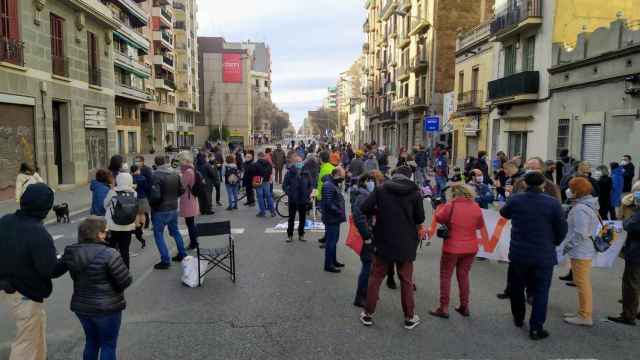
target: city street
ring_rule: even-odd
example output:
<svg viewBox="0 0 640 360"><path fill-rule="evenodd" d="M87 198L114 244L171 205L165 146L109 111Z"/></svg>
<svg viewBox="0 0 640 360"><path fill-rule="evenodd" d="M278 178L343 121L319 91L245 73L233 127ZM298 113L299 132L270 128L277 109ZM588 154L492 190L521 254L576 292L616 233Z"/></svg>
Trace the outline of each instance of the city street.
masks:
<svg viewBox="0 0 640 360"><path fill-rule="evenodd" d="M356 255L343 244L348 226L343 226L337 257L347 265L341 275L322 272L323 251L317 247L318 233L307 234L308 242L285 243L285 234L266 234L281 218L255 218L255 209L241 206L241 210L230 213L218 207L214 216L201 217L199 221L231 219L233 229L244 229L244 233L236 236L238 279L234 285L223 272L215 271L208 275L201 289L188 288L180 284L181 268L177 263L168 271L153 271L158 255L150 233L144 234L149 246L143 251L134 239L132 246L132 269L134 284L126 292L128 307L124 314L118 348L119 359L376 359L545 359L568 358L631 359L638 355L639 329L601 321L605 316L619 313L621 261L611 270L593 269L595 322L594 328L577 328L564 324L562 314L577 309L576 290L554 279L549 308L547 327L553 336L545 341L533 343L528 339L528 331L513 328L508 301L497 300L495 296L505 285L506 265L488 262L476 263L472 271L471 319L464 319L452 310L457 304L457 284L453 282L451 318L447 320L429 317L428 311L436 305L438 298L440 240L435 240L432 246L420 249L415 267L417 312L424 322L412 332L403 329L399 290L382 289L380 303L371 328L365 328L358 320L360 309L352 305L360 263ZM85 338L78 321L68 308L73 286L69 275L54 281L54 293L47 302L49 360L80 359ZM48 226L59 251L76 240L76 224L87 214L83 213L73 217L70 225L53 224ZM0 359L6 359L14 332L13 324L2 305L0 314ZM201 240L205 247L224 239ZM555 276L566 273L564 268L557 268Z"/></svg>

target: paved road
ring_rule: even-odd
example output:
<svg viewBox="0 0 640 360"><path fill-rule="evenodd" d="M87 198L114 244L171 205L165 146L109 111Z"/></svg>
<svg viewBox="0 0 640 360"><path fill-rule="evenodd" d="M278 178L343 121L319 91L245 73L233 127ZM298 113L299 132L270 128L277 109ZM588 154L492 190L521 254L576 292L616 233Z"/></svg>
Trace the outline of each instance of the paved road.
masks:
<svg viewBox="0 0 640 360"><path fill-rule="evenodd" d="M526 331L513 328L508 303L497 300L494 295L503 288L507 266L488 262L475 264L472 273L472 317L464 320L452 311L451 320L431 319L426 312L436 304L438 297L439 242L420 251L415 267L417 312L425 322L410 333L403 328L399 292L383 288L374 328L365 328L358 321L359 310L351 305L359 266L359 259L343 245L339 247L338 257L348 265L340 275L322 272L322 251L317 246L318 234L309 234L310 242L286 244L282 234L265 234L265 230L282 219L257 219L254 209L243 208L231 214L221 209L212 219L231 219L233 228L245 228L245 234L237 236L238 281L235 285L221 272L210 273L201 289L188 289L179 284L181 270L178 265L165 272L151 270L158 257L153 243L142 251L135 241L131 249L139 255L132 258L134 284L127 292L128 307L125 313L119 344L120 360L183 359L522 359L592 358L605 359L635 359L640 351L640 328L630 328L599 321L604 317L618 312L622 263L611 270L593 270L596 327L576 328L563 324L562 313L574 311L577 305L575 290L555 280L551 295L548 326L553 338L539 343L529 342ZM69 276L54 282L55 291L47 304L50 360L80 359L83 346L83 335L77 319L68 309L72 286ZM14 330L4 306L0 306L0 359L6 359ZM50 225L49 230L55 237L59 251L76 240L76 222L69 225ZM71 219L76 221L87 215L81 214ZM342 244L346 235L346 225L342 233ZM458 295L454 287L452 298Z"/></svg>

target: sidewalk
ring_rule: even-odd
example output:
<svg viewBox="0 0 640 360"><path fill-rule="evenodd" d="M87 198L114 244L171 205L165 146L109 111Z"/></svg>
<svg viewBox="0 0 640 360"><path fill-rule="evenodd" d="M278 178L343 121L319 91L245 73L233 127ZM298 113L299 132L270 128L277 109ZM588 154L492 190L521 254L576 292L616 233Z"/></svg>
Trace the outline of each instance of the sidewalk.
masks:
<svg viewBox="0 0 640 360"><path fill-rule="evenodd" d="M66 189L55 191L54 203L55 205L65 203L69 204L69 208L70 214L81 212L89 209L91 204L91 193L89 189L89 185L81 185ZM19 209L19 204L13 199L0 202L0 216L12 213ZM52 210L45 221L55 220L55 214Z"/></svg>

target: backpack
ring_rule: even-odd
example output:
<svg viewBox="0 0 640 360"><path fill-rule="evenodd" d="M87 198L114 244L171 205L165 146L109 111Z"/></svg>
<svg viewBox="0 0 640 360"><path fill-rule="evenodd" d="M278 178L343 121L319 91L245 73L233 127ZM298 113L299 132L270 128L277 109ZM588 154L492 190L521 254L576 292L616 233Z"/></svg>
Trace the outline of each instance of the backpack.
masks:
<svg viewBox="0 0 640 360"><path fill-rule="evenodd" d="M194 197L199 197L205 193L206 184L204 178L199 171L195 170L194 169L195 178L194 183L189 189L191 193Z"/></svg>
<svg viewBox="0 0 640 360"><path fill-rule="evenodd" d="M134 223L138 214L138 201L133 192L119 191L111 200L112 205L111 212L112 221L117 225L125 226Z"/></svg>
<svg viewBox="0 0 640 360"><path fill-rule="evenodd" d="M228 184L233 185L237 184L240 180L238 173L238 169L233 167L226 167L225 172L226 180Z"/></svg>

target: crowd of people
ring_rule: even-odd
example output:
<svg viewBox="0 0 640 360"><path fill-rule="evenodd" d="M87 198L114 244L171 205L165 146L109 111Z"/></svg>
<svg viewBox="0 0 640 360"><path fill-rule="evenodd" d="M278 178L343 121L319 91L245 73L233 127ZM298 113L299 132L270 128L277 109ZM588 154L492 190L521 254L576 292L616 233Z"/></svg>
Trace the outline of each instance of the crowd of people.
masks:
<svg viewBox="0 0 640 360"><path fill-rule="evenodd" d="M640 182L633 183L635 171L631 156L625 155L621 162L595 168L585 161L576 161L565 150L556 162L534 157L525 161L517 156L510 159L501 151L490 165L485 151L467 159L463 167L454 166L445 147L400 149L396 164L392 164L388 149L373 143L356 148L344 143L332 144L294 142L261 151L207 144L195 154L185 150L172 159L157 155L151 167L139 155L130 166L121 155L112 156L108 168L98 170L91 182L91 215L78 225L78 243L67 247L60 258L42 221L53 206L54 193L28 164L23 164L16 182L16 197L21 209L0 219L0 293L10 305L19 329L12 347L11 359L45 359L46 355L44 300L52 293L52 280L69 272L75 284L70 309L77 315L86 335L84 359L115 359L117 339L125 303L124 291L132 283L130 249L133 235L145 247L144 231L151 227L160 260L153 268L164 271L187 256L187 250L198 248L197 216L215 214L214 205L221 206L221 188L224 184L228 198L227 211L238 210L241 188L246 196L245 207L258 207L256 217L275 216L273 187L281 185L288 198L289 216L285 242L292 243L297 223L298 241L305 241L306 214L317 204L325 231L319 246L324 249L323 271L337 275L345 265L338 261L337 247L342 224L349 220L362 240L360 271L357 278L354 305L363 308L359 321L372 327L381 285L385 278L388 288L397 289L395 277L399 279L405 329L414 329L422 321L415 311L413 264L422 241L433 235L425 227L424 197L433 197L435 205L434 221L441 225L436 234L443 239L440 263L440 303L428 314L448 320L451 280L455 269L459 290L459 305L454 309L463 317L471 316L469 274L484 240L487 236L482 209L496 208L512 227L506 288L497 298L510 300L515 327L524 326L527 301L532 307L529 323L529 338L539 340L550 336L544 327L553 271L557 263L557 246L570 260L570 273L560 278L578 289L578 311L563 318L571 325L593 326L591 267L597 252L593 241L604 220L621 219L628 238L624 249L625 268L622 283L622 314L608 318L615 323L636 325L640 292ZM176 244L177 253L172 256L164 238L166 228ZM181 217L186 225L189 241L186 245L177 225ZM350 213L346 204L345 193L350 199Z"/></svg>

